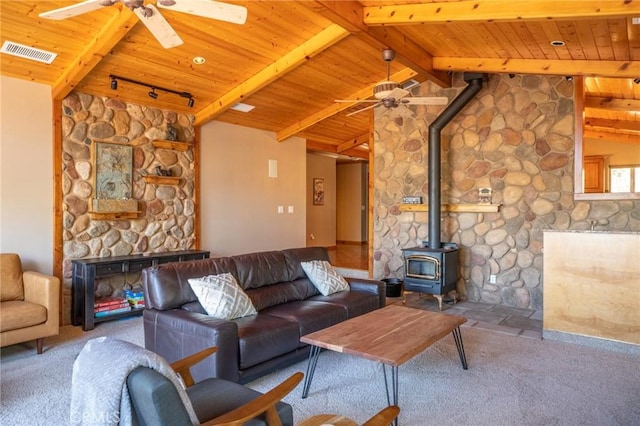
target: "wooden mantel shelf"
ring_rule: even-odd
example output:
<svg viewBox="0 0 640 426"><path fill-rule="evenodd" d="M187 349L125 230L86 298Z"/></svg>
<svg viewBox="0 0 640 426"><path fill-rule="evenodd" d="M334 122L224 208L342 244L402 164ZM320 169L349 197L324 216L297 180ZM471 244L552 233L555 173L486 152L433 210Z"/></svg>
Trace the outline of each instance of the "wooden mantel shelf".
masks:
<svg viewBox="0 0 640 426"><path fill-rule="evenodd" d="M89 211L89 216L91 220L105 221L120 220L133 219L137 218L140 211L124 212L101 212Z"/></svg>
<svg viewBox="0 0 640 426"><path fill-rule="evenodd" d="M466 212L487 213L498 212L501 204L443 204L441 210L449 212L457 212L459 213ZM400 211L407 212L429 212L429 207L425 204L401 204L399 207Z"/></svg>
<svg viewBox="0 0 640 426"><path fill-rule="evenodd" d="M155 148L175 150L176 151L185 151L192 146L190 143L186 142L171 141L163 140L152 140L152 144Z"/></svg>
<svg viewBox="0 0 640 426"><path fill-rule="evenodd" d="M149 183L161 185L177 185L180 181L180 177L170 176L145 175L143 178L146 183Z"/></svg>

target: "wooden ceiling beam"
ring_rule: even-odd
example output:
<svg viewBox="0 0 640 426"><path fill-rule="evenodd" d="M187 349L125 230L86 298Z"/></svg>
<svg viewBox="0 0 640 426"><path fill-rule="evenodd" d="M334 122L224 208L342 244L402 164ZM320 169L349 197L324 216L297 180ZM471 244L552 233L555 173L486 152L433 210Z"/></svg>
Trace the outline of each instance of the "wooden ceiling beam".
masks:
<svg viewBox="0 0 640 426"><path fill-rule="evenodd" d="M319 140L315 140L314 138L308 138L306 145L308 151L316 151L329 153L333 154L337 154L355 157L367 160L369 159L369 151L366 150L356 149L353 148L348 150L341 153L337 153L337 146L330 143L323 142Z"/></svg>
<svg viewBox="0 0 640 426"><path fill-rule="evenodd" d="M640 112L640 99L628 99L605 97L586 97L584 107L587 108L601 109L617 111L632 112Z"/></svg>
<svg viewBox="0 0 640 426"><path fill-rule="evenodd" d="M619 78L636 78L640 73L640 61L600 61L578 60L551 60L488 58L434 57L433 62L434 68L445 71L463 71L472 72L530 74L549 75L586 76L612 77Z"/></svg>
<svg viewBox="0 0 640 426"><path fill-rule="evenodd" d="M638 8L635 1L609 1L593 0L571 1L543 0L464 0L455 2L444 2L363 7L364 23L369 26L382 25L412 25L424 23L461 23L484 22L517 22L563 20L590 19L596 19L620 17L633 17L638 15Z"/></svg>
<svg viewBox="0 0 640 426"><path fill-rule="evenodd" d="M64 99L121 40L139 21L137 16L128 9L117 4L114 9L118 11L104 25L101 30L71 62L64 72L59 76L52 86L52 96L54 100L60 100Z"/></svg>
<svg viewBox="0 0 640 426"><path fill-rule="evenodd" d="M363 23L364 15L364 7L359 3L354 1L316 0L314 9L328 19L344 28L380 49L390 48L396 51L398 61L404 65L413 69L424 79L432 81L443 87L451 87L451 77L445 73L434 69L431 54L402 34L399 30L390 27L382 28L369 27Z"/></svg>
<svg viewBox="0 0 640 426"><path fill-rule="evenodd" d="M349 35L348 31L336 24L332 24L257 73L201 110L196 114L194 123L197 127L215 118L234 105L302 64Z"/></svg>
<svg viewBox="0 0 640 426"><path fill-rule="evenodd" d="M600 130L595 130L585 127L583 133L583 138L597 139L602 140L614 142L628 143L632 143L638 145L640 144L640 133L636 134L620 133L608 132Z"/></svg>
<svg viewBox="0 0 640 426"><path fill-rule="evenodd" d="M640 132L640 121L630 121L607 119L602 118L586 117L584 121L584 125L594 129L612 129L617 131L626 132Z"/></svg>
<svg viewBox="0 0 640 426"><path fill-rule="evenodd" d="M332 116L352 107L356 103L339 102L331 105L297 122L278 132L275 139L282 141ZM362 100L367 99L372 97L375 83L348 96L347 99ZM408 67L391 75L391 79L395 81L404 81L414 77L417 73Z"/></svg>
<svg viewBox="0 0 640 426"><path fill-rule="evenodd" d="M342 153L356 147L368 142L369 140L369 132L368 132L353 139L343 143L337 146L337 152Z"/></svg>

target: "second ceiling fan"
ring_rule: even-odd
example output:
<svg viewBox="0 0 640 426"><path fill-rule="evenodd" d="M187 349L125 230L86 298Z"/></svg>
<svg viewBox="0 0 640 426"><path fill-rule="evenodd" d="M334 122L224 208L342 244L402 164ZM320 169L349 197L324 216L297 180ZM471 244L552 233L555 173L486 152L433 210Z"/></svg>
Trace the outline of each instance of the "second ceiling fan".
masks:
<svg viewBox="0 0 640 426"><path fill-rule="evenodd" d="M377 83L374 88L374 99L335 100L335 102L368 103L373 103L366 107L350 113L346 116L351 116L360 112L381 106L383 106L388 109L395 108L402 104L419 105L446 105L449 99L445 97L407 97L410 93L408 90L404 89L400 83L390 80L390 63L395 57L395 51L391 49L384 49L382 52L382 58L387 64L387 80Z"/></svg>
<svg viewBox="0 0 640 426"><path fill-rule="evenodd" d="M155 4L149 3L145 4L145 0L85 0L85 1L61 8L42 13L38 16L46 19L61 20L69 18L93 11L106 6L111 6L120 2L133 11L164 48L171 48L183 44L182 40L156 7L163 8L207 18L219 20L237 24L245 24L247 16L247 11L246 7L209 0L157 0Z"/></svg>

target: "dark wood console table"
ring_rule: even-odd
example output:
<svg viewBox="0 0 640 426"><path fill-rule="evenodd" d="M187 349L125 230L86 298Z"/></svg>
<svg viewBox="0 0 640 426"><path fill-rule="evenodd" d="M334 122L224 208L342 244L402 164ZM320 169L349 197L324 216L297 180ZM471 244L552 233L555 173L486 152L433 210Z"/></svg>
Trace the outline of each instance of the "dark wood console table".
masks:
<svg viewBox="0 0 640 426"><path fill-rule="evenodd" d="M94 314L95 292L95 279L130 272L138 272L145 268L165 263L198 260L209 258L210 251L192 250L180 251L157 253L146 255L137 255L110 257L76 259L72 260L72 322L74 326L81 325L84 331L92 330L96 323L129 316L141 314L142 309L135 309L127 312L96 318Z"/></svg>

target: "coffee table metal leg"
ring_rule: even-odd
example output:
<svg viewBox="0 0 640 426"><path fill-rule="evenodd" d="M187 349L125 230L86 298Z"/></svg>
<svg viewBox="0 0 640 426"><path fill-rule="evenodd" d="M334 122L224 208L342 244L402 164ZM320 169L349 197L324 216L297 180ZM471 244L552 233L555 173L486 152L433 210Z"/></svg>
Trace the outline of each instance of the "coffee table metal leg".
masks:
<svg viewBox="0 0 640 426"><path fill-rule="evenodd" d="M452 332L457 348L462 365L464 370L467 370L468 368L466 357L462 340L461 332L459 327L456 327Z"/></svg>
<svg viewBox="0 0 640 426"><path fill-rule="evenodd" d="M308 394L311 383L321 348L317 346L312 345L311 348L308 364L306 372L305 377L303 388L302 398L307 398Z"/></svg>
<svg viewBox="0 0 640 426"><path fill-rule="evenodd" d="M387 405L398 405L398 366L391 366L391 382L392 388L391 392L392 394L390 397L390 392L388 382L386 369L386 365L382 363L385 383L385 387L387 399ZM393 423L395 425L393 426L397 426L398 423L397 416Z"/></svg>

